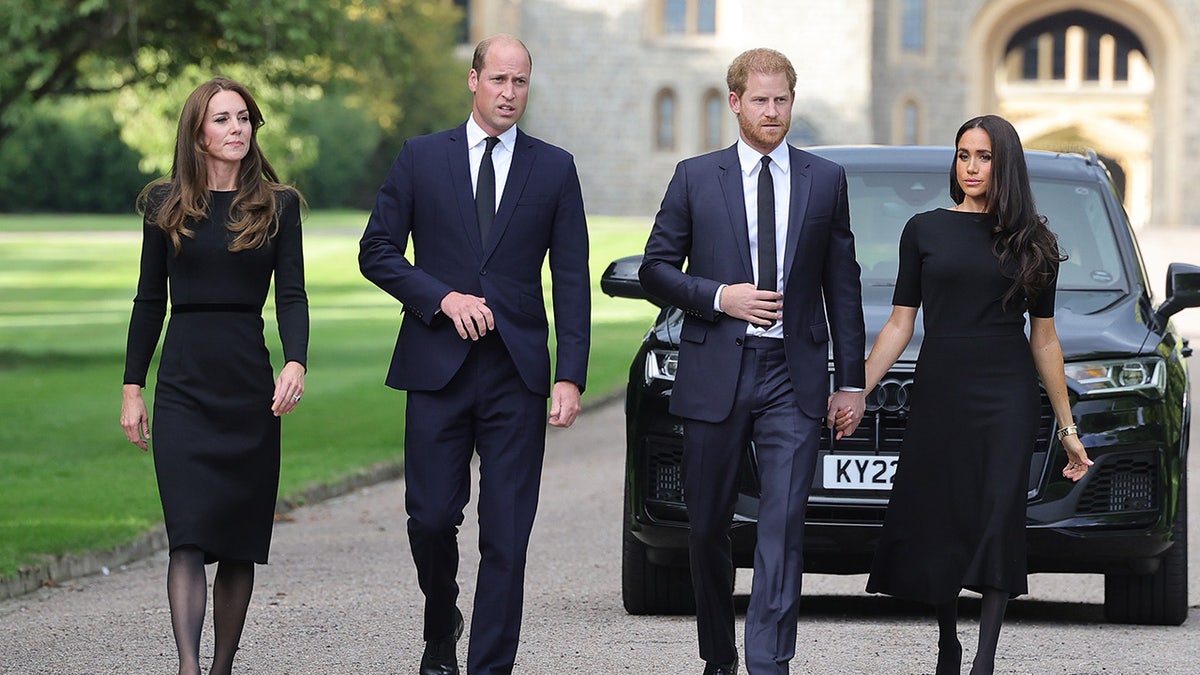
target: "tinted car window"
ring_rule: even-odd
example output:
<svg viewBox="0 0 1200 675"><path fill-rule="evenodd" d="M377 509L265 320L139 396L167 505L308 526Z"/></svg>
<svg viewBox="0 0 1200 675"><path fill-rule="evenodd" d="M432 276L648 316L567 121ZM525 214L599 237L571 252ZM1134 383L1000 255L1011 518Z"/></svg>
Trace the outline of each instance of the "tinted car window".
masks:
<svg viewBox="0 0 1200 675"><path fill-rule="evenodd" d="M948 181L944 173L913 173L865 172L847 175L857 256L863 271L863 281L866 286L893 285L897 271L898 240L905 224L912 215L937 208L947 208L953 205L946 186ZM1048 218L1049 226L1059 237L1060 245L1070 258L1060 268L1059 290L1124 291L1126 287L1121 260L1110 218L1101 195L1095 188L1074 183L1033 178L1032 183L1039 210Z"/></svg>
<svg viewBox="0 0 1200 675"><path fill-rule="evenodd" d="M1034 180L1032 183L1039 210L1048 217L1050 229L1058 235L1060 244L1069 259L1060 266L1059 290L1124 290L1126 284L1120 256L1112 227L1112 223L1100 194L1092 186L1045 180Z"/></svg>
<svg viewBox="0 0 1200 675"><path fill-rule="evenodd" d="M898 271L898 243L905 224L914 214L942 207L952 206L947 187L946 174L933 174L869 172L847 174L851 221L855 236L856 255L862 269L863 284L868 286L893 285Z"/></svg>

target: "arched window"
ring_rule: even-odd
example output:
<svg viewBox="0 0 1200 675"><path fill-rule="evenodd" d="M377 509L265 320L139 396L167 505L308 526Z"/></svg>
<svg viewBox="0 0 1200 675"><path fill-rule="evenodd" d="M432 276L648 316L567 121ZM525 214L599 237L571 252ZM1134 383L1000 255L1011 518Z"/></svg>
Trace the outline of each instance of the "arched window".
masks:
<svg viewBox="0 0 1200 675"><path fill-rule="evenodd" d="M662 88L655 97L654 111L655 119L654 130L655 140L655 148L659 150L674 150L676 133L676 98L674 92L668 88Z"/></svg>
<svg viewBox="0 0 1200 675"><path fill-rule="evenodd" d="M901 46L903 51L919 53L925 51L926 18L926 0L901 0Z"/></svg>
<svg viewBox="0 0 1200 675"><path fill-rule="evenodd" d="M724 144L723 123L725 118L726 104L725 98L718 89L712 88L705 93L703 102L704 128L703 148L707 150L713 150L721 148Z"/></svg>
<svg viewBox="0 0 1200 675"><path fill-rule="evenodd" d="M687 24L688 4L687 0L663 0L663 25L664 33L671 35L681 35L687 33Z"/></svg>
<svg viewBox="0 0 1200 675"><path fill-rule="evenodd" d="M1144 48L1139 38L1126 27L1105 17L1081 10L1074 10L1053 15L1028 24L1013 36L1006 48L1009 80L1129 83L1131 63L1144 64Z"/></svg>
<svg viewBox="0 0 1200 675"><path fill-rule="evenodd" d="M717 0L660 0L660 14L661 34L671 36L704 35L712 35L716 33L717 24L716 17L716 9Z"/></svg>

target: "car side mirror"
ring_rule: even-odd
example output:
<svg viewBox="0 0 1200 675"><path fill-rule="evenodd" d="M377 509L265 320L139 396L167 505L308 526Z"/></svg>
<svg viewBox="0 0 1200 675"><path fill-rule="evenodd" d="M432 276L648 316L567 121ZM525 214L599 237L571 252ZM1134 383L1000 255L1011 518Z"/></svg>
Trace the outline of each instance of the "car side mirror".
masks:
<svg viewBox="0 0 1200 675"><path fill-rule="evenodd" d="M1169 265L1166 277L1166 301L1156 310L1156 315L1163 324L1172 315L1184 309L1200 306L1200 266L1176 262Z"/></svg>
<svg viewBox="0 0 1200 675"><path fill-rule="evenodd" d="M602 275L601 280L601 289L605 294L616 297L647 300L660 307L665 307L665 303L649 296L642 288L638 274L642 259L642 255L634 255L620 258L610 263Z"/></svg>

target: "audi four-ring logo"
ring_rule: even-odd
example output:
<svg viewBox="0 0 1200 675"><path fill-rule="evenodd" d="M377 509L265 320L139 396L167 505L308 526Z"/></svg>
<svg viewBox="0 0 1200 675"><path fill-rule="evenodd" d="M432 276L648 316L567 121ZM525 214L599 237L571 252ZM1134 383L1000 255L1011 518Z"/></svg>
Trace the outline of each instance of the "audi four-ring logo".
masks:
<svg viewBox="0 0 1200 675"><path fill-rule="evenodd" d="M910 391L913 380L886 379L878 384L877 387L866 397L866 411L871 412L882 410L893 413L908 410Z"/></svg>

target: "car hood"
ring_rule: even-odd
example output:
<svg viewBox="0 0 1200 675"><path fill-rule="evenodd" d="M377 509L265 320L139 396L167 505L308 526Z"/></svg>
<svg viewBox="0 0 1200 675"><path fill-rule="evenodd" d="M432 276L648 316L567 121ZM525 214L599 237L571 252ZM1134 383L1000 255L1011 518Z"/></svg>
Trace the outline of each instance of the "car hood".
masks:
<svg viewBox="0 0 1200 675"><path fill-rule="evenodd" d="M1066 362L1143 353L1148 346L1153 349L1154 342L1149 341L1151 330L1144 317L1148 316L1149 306L1147 302L1135 295L1122 292L1059 290L1056 297L1055 324ZM890 284L873 286L868 283L864 287L864 316L867 332L867 346L869 350L892 311L891 298L893 288ZM919 312L912 340L897 362L915 362L923 337L923 315Z"/></svg>
<svg viewBox="0 0 1200 675"><path fill-rule="evenodd" d="M1141 295L1119 291L1085 291L1060 289L1056 296L1055 326L1066 362L1113 357L1127 357L1153 350L1157 343L1147 319L1152 313L1148 299ZM893 310L891 303L893 287L890 283L874 285L867 280L863 287L864 316L868 351ZM652 331L651 342L658 345L678 347L683 313L673 306L663 310ZM899 358L898 363L915 363L923 337L922 316L919 312L912 340Z"/></svg>

